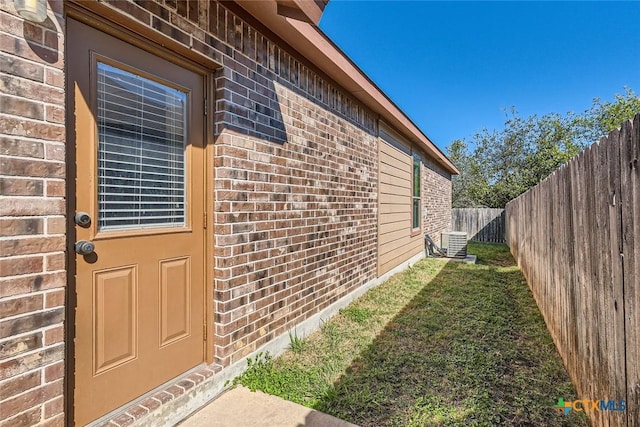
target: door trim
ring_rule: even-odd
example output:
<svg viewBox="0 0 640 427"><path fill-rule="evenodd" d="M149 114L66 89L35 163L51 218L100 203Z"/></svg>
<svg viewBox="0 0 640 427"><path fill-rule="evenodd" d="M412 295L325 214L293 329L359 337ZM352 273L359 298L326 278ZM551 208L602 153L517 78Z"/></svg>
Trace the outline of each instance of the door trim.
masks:
<svg viewBox="0 0 640 427"><path fill-rule="evenodd" d="M223 66L218 63L183 46L162 34L158 33L98 2L84 2L80 5L73 0L66 0L64 14L65 23L70 17L99 31L117 38L134 46L200 75L204 81L205 107L203 124L204 162L204 203L205 207L204 238L204 277L203 356L204 363L212 365L214 358L214 278L214 207L215 197L213 192L215 175L214 168L214 127L210 122L212 114L206 115L206 111L212 112L215 105L214 72ZM66 204L67 222L66 229L67 251L66 258L67 288L66 292L64 409L67 425L74 425L75 349L76 270L74 246L76 239L74 217L76 201L76 142L74 113L75 109L74 90L67 79L65 89L65 100L67 144L65 159L67 200ZM132 30L143 28L146 36Z"/></svg>

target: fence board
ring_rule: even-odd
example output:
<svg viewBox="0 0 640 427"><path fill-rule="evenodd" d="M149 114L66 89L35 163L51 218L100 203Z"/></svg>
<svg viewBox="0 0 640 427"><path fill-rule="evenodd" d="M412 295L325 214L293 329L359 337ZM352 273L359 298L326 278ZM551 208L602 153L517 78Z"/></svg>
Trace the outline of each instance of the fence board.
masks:
<svg viewBox="0 0 640 427"><path fill-rule="evenodd" d="M624 301L626 348L627 386L627 396L628 402L633 402L628 409L629 426L640 427L640 114L635 116L633 127L622 127L622 138L624 142L620 149L621 169L629 172L621 175L621 223L623 263Z"/></svg>
<svg viewBox="0 0 640 427"><path fill-rule="evenodd" d="M640 114L631 121L624 123L621 130L612 132L593 145L538 185L509 203L506 208L506 241L524 274L581 399L598 400L626 400L627 411L593 411L588 414L595 425L640 427L640 254L638 249L640 237Z"/></svg>
<svg viewBox="0 0 640 427"><path fill-rule="evenodd" d="M504 209L478 208L456 208L452 210L452 224L453 230L466 232L468 236L469 240L484 242L505 243L505 218Z"/></svg>

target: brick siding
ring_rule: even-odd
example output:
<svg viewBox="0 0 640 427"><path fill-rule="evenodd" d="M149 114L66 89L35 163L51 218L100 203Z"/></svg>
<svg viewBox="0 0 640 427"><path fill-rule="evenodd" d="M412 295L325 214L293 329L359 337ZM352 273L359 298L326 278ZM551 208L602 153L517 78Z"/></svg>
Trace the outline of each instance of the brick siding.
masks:
<svg viewBox="0 0 640 427"><path fill-rule="evenodd" d="M238 359L375 277L377 205L376 180L377 174L375 129L365 129L286 85L275 84L274 92L288 141L281 145L224 129L216 145L216 337L216 362L224 366Z"/></svg>
<svg viewBox="0 0 640 427"><path fill-rule="evenodd" d="M214 262L214 371L224 368L376 277L377 225L377 116L352 98L257 23L249 24L228 7L214 2L166 1L106 1L112 8L163 33L224 65L215 76L215 112L209 116L214 122L215 151ZM49 19L41 25L26 23L16 16L12 2L2 1L0 5L0 220L0 383L1 427L32 424L63 425L65 261L65 111L62 1L49 2ZM424 229L435 238L449 226L451 195L449 174L428 159L423 168ZM160 394L149 399L149 407L164 404ZM128 414L122 425L145 414Z"/></svg>
<svg viewBox="0 0 640 427"><path fill-rule="evenodd" d="M423 231L431 236L436 244L440 245L441 235L442 232L451 230L451 202L452 198L451 185L451 175L440 166L431 160L423 158L422 174L423 196L422 202L423 206Z"/></svg>
<svg viewBox="0 0 640 427"><path fill-rule="evenodd" d="M63 401L65 286L65 171L64 84L62 44L63 40L61 7L49 11L49 19L41 25L24 22L16 15L11 1L0 2L0 218L0 371L0 427L38 424L54 426L64 424Z"/></svg>

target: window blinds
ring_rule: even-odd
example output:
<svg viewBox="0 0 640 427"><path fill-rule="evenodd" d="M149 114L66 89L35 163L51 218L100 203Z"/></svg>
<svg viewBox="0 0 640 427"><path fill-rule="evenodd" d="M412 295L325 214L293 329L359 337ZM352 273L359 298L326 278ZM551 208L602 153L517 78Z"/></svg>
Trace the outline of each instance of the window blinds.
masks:
<svg viewBox="0 0 640 427"><path fill-rule="evenodd" d="M185 180L186 104L186 93L98 61L97 72L98 158L98 226L101 231L164 227L177 227L185 225L186 189Z"/></svg>

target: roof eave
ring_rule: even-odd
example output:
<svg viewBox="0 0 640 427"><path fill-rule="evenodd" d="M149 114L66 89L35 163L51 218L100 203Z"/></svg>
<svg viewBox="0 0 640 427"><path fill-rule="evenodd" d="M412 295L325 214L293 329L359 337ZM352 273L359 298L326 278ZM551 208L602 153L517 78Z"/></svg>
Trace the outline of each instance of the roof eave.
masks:
<svg viewBox="0 0 640 427"><path fill-rule="evenodd" d="M288 17L302 21L317 26L319 23L324 9L328 1L302 0L276 0L277 8L277 12L279 15Z"/></svg>

